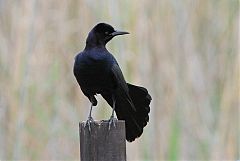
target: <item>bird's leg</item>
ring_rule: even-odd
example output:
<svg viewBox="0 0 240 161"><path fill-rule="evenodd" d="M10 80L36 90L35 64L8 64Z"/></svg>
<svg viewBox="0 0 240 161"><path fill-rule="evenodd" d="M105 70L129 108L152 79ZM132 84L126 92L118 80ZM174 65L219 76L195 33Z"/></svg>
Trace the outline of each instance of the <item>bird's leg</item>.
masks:
<svg viewBox="0 0 240 161"><path fill-rule="evenodd" d="M116 102L115 97L116 96L112 95L113 104L111 118L110 116L109 123L109 131L111 127L112 122L114 126L115 128L116 126L116 124L115 123L117 119L115 118L114 117L115 106Z"/></svg>
<svg viewBox="0 0 240 161"><path fill-rule="evenodd" d="M88 126L89 131L91 132L91 127L90 126L91 122L94 122L94 120L92 116L91 116L93 104L91 99L91 105L89 114L88 119L87 119L85 124L84 127Z"/></svg>

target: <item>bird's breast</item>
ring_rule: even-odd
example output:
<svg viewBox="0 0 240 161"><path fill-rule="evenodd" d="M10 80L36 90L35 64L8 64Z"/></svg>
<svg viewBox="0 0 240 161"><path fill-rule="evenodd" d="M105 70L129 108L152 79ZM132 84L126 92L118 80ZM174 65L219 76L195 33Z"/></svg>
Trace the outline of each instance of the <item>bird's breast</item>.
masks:
<svg viewBox="0 0 240 161"><path fill-rule="evenodd" d="M111 68L111 62L109 59L102 56L94 56L88 55L83 58L77 59L76 60L74 67L74 73L77 79L80 86L85 92L90 93L100 93L107 92L112 89L114 85L112 79L110 72Z"/></svg>

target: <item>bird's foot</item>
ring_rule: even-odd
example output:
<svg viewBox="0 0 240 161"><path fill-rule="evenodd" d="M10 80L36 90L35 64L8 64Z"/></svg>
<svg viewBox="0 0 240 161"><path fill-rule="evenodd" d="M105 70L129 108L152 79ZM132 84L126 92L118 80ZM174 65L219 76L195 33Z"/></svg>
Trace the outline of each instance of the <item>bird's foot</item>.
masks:
<svg viewBox="0 0 240 161"><path fill-rule="evenodd" d="M108 122L109 126L108 128L110 131L111 125L112 123L114 127L116 127L116 123L117 119L112 116L111 116Z"/></svg>
<svg viewBox="0 0 240 161"><path fill-rule="evenodd" d="M91 116L89 117L88 118L85 123L84 126L85 129L87 125L90 133L91 131L91 123L95 121L94 120Z"/></svg>

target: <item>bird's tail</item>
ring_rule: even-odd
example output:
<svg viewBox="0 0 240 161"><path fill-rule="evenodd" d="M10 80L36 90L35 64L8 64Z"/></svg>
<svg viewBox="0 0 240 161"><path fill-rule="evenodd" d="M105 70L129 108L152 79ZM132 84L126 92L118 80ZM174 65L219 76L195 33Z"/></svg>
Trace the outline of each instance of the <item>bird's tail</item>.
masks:
<svg viewBox="0 0 240 161"><path fill-rule="evenodd" d="M147 90L143 87L136 86L128 83L129 95L131 99L132 100L130 100L122 95L121 93L117 93L116 96L116 106L115 111L118 119L121 120L125 120L126 130L126 140L130 142L134 141L136 138L140 137L143 132L143 128L146 126L148 121L149 121L149 117L148 115L150 111L150 107L149 106L152 99ZM112 107L112 103L113 104L111 95L101 94Z"/></svg>
<svg viewBox="0 0 240 161"><path fill-rule="evenodd" d="M131 142L135 140L135 138L136 138L140 137L143 131L143 129L147 124L149 120L149 116L148 115L150 111L150 107L149 106L151 101L151 97L148 93L147 89L137 86L131 84L127 84L128 86L129 91L129 95L132 101L132 102L123 98L117 96L116 107L115 111L119 120L120 119L125 120L126 128L126 137L127 141Z"/></svg>

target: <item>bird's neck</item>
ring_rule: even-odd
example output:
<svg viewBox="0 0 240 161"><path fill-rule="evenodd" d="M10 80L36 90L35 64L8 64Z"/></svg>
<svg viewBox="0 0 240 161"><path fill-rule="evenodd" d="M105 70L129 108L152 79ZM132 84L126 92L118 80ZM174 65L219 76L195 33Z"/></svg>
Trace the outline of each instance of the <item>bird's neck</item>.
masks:
<svg viewBox="0 0 240 161"><path fill-rule="evenodd" d="M87 37L85 49L100 48L105 48L106 44L98 39L94 34L89 33L88 37Z"/></svg>
<svg viewBox="0 0 240 161"><path fill-rule="evenodd" d="M95 48L106 48L105 45L106 44L96 43L90 42L86 42L85 50L86 49L87 50Z"/></svg>

